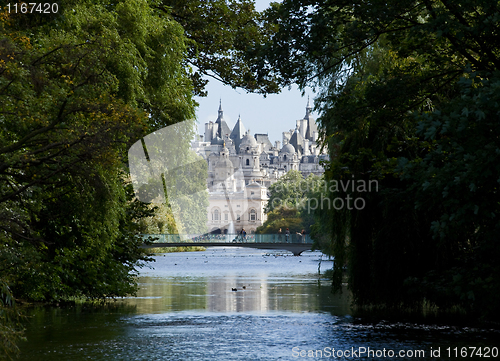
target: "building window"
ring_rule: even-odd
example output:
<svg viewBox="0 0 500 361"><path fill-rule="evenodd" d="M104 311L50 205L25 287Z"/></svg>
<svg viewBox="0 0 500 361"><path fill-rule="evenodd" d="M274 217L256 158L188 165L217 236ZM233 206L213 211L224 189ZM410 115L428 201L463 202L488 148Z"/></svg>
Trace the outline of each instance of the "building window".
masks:
<svg viewBox="0 0 500 361"><path fill-rule="evenodd" d="M287 161L286 160L286 153L283 157L283 160Z"/></svg>
<svg viewBox="0 0 500 361"><path fill-rule="evenodd" d="M225 213L224 216L224 220L227 221L228 219L228 213Z"/></svg>
<svg viewBox="0 0 500 361"><path fill-rule="evenodd" d="M256 221L256 212L253 208L250 212L250 221Z"/></svg>
<svg viewBox="0 0 500 361"><path fill-rule="evenodd" d="M240 222L240 214L237 214L237 220L236 218L237 222Z"/></svg>
<svg viewBox="0 0 500 361"><path fill-rule="evenodd" d="M249 159L246 159L246 165L249 166L250 164Z"/></svg>
<svg viewBox="0 0 500 361"><path fill-rule="evenodd" d="M219 215L219 210L215 209L217 210L214 210L213 215L213 220L216 221L220 220Z"/></svg>

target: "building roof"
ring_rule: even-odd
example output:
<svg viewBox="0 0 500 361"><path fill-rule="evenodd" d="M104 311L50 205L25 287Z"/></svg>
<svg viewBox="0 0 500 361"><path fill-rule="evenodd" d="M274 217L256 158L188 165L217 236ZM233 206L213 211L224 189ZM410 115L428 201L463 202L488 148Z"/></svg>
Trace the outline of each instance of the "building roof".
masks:
<svg viewBox="0 0 500 361"><path fill-rule="evenodd" d="M273 146L270 140L269 139L268 134L255 134L256 142L264 145L263 148L265 151L269 150L273 148Z"/></svg>
<svg viewBox="0 0 500 361"><path fill-rule="evenodd" d="M221 102L219 108L218 113L218 117L215 123L216 125L217 123L217 131L216 136L222 138L225 136L223 135L228 135L232 132L231 131L229 127L223 118L223 112L221 104Z"/></svg>
<svg viewBox="0 0 500 361"><path fill-rule="evenodd" d="M249 133L251 132L247 132L240 142L240 148L243 146L247 146L254 147L258 146L258 144L254 137Z"/></svg>
<svg viewBox="0 0 500 361"><path fill-rule="evenodd" d="M224 144L224 140L221 137L217 136L211 140L211 145L222 145Z"/></svg>
<svg viewBox="0 0 500 361"><path fill-rule="evenodd" d="M247 188L254 187L263 188L263 186L262 185L258 183L253 180L246 186Z"/></svg>
<svg viewBox="0 0 500 361"><path fill-rule="evenodd" d="M216 168L228 168L232 169L233 167L233 165L231 161L227 158L223 157L224 158L219 159L216 164Z"/></svg>
<svg viewBox="0 0 500 361"><path fill-rule="evenodd" d="M232 139L235 145L236 149L239 149L240 143L246 132L246 130L242 122L241 117L240 115L230 135L230 139Z"/></svg>
<svg viewBox="0 0 500 361"><path fill-rule="evenodd" d="M303 149L304 139L298 130L297 128L292 135L291 140L290 138L289 144L292 144L294 148L302 154L304 153Z"/></svg>
<svg viewBox="0 0 500 361"><path fill-rule="evenodd" d="M295 153L295 149L293 145L289 143L288 143L280 150L280 154L286 153L290 154L294 154Z"/></svg>
<svg viewBox="0 0 500 361"><path fill-rule="evenodd" d="M313 134L314 132L318 133L318 129L314 119L311 114L312 110L312 108L310 105L309 99L308 97L308 102L306 108L306 114L304 118L307 122L306 129L305 138L309 140L314 141Z"/></svg>
<svg viewBox="0 0 500 361"><path fill-rule="evenodd" d="M301 159L301 163L317 163L318 157L319 156L313 155L309 155L307 156L303 156Z"/></svg>

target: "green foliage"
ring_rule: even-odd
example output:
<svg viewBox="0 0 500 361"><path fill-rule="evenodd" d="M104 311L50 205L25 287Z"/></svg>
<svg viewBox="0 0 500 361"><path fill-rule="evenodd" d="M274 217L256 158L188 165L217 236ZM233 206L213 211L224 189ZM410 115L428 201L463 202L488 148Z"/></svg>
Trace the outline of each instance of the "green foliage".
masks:
<svg viewBox="0 0 500 361"><path fill-rule="evenodd" d="M171 208L165 204L151 204L147 207L152 211L153 215L150 217L144 218L140 220L141 227L143 234L164 234L162 233L172 234L179 233L176 224Z"/></svg>
<svg viewBox="0 0 500 361"><path fill-rule="evenodd" d="M299 187L302 183L303 178L301 173L295 169L288 172L275 183L269 187L270 198L266 208L266 213L272 211L276 208L281 207L290 208L298 206L303 196L303 191Z"/></svg>
<svg viewBox="0 0 500 361"><path fill-rule="evenodd" d="M206 189L206 179L208 166L206 160L197 158L191 151L186 151L186 158L182 163L191 162L189 166L177 171L176 176L176 182L175 186L167 190L170 204L178 220L176 226L178 233L189 234L202 234L207 233L206 225L207 215L207 211L209 204L208 197L208 193ZM190 150L190 138L187 139L187 146Z"/></svg>
<svg viewBox="0 0 500 361"><path fill-rule="evenodd" d="M255 11L254 0L214 0L210 1L190 0L159 0L156 7L182 25L189 40L189 49L187 61L193 68L191 76L197 95L205 95L204 87L208 81L202 77L212 77L234 88L240 87L248 91L266 94L279 92L282 79L272 68L262 66L261 62L251 55L250 49L256 44L262 43L273 34L273 29L268 29L262 25L262 15Z"/></svg>
<svg viewBox="0 0 500 361"><path fill-rule="evenodd" d="M172 211L179 211L187 222L177 227L195 229L204 227L206 218L200 209L206 208L207 198L202 194L190 204L181 197L167 209L151 209L134 199L125 168L127 150L135 141L156 130L194 117L194 92L203 93L201 74L210 74L232 85L263 92L277 91L273 77L258 77L243 52L255 38L264 36L252 3L247 1L203 3L168 2L148 0L89 1L60 0L57 14L37 14L9 13L3 6L0 19L0 279L18 298L48 302L77 297L96 299L134 294L135 288L134 273L148 257L140 247L143 241L139 236L147 226L173 230ZM205 180L196 176L195 167L182 177L195 180L183 187L196 187ZM13 327L10 335L6 342L14 341L18 335ZM3 303L2 316L13 306ZM191 73L189 62L197 67L196 73ZM11 327L2 317L2 327Z"/></svg>
<svg viewBox="0 0 500 361"><path fill-rule="evenodd" d="M148 248L147 251L148 254L169 253L186 252L191 252L206 251L206 247L196 246L187 246L185 247L164 247Z"/></svg>
<svg viewBox="0 0 500 361"><path fill-rule="evenodd" d="M308 199L320 199L320 189L323 184L322 178L311 174L305 179L298 170L291 170L269 187L270 198L266 208L267 218L266 222L255 231L258 233L278 233L280 227L284 231L287 227L292 232L300 232L303 228L309 234L312 225L315 221L314 215L316 210L309 207Z"/></svg>
<svg viewBox="0 0 500 361"><path fill-rule="evenodd" d="M43 21L26 22L20 18L27 15L2 13L0 24L2 30L0 64L1 139L0 150L0 213L2 269L0 275L11 287L16 297L50 302L71 297L101 298L123 296L135 292L134 269L148 258L140 248L139 227L133 225L150 212L133 200L130 186L124 185L123 166L127 149L134 142L152 130L192 117L194 113L190 80L182 64L187 50L182 27L171 19L159 15L146 1L128 0L116 3L100 2L77 3L69 1L59 5L60 13Z"/></svg>
<svg viewBox="0 0 500 361"><path fill-rule="evenodd" d="M323 138L329 149L331 161L325 174L326 180L378 180L379 191L362 195L367 204L363 210L333 209L319 217L330 226L331 244L329 249L335 254L334 285L340 289L343 265L348 264L349 284L357 304L422 304L423 298L443 307L458 305L483 317L500 317L496 295L500 294L497 265L494 261L500 254L498 238L498 192L500 173L498 166L498 79L500 44L498 3L484 0L367 2L362 0L352 2L286 1L266 13L270 22L279 23L279 28L269 43L256 48L264 61L273 66L291 81L319 87L320 93L315 105L321 112L320 122ZM356 198L357 192L347 189L330 191L330 198L350 196Z"/></svg>
<svg viewBox="0 0 500 361"><path fill-rule="evenodd" d="M11 359L19 353L19 349L17 345L19 341L26 340L23 336L23 329L20 322L21 315L15 306L15 301L11 292L6 282L0 281L0 359Z"/></svg>
<svg viewBox="0 0 500 361"><path fill-rule="evenodd" d="M414 194L416 210L433 210L430 231L440 257L438 269L444 272L432 272L420 281L413 279L411 284L419 289L425 284L427 291L443 298L458 297L462 303L469 307L477 307L490 316L498 316L500 280L495 275L500 273L500 267L491 260L500 256L498 241L500 223L498 219L500 178L500 143L495 135L500 129L496 117L499 111L500 81L499 74L495 74L488 79L469 73L459 81L461 88L461 96L451 100L447 105L431 113L422 114L416 131L422 140L429 144L424 157L411 160L401 157L398 169L410 186L409 190Z"/></svg>
<svg viewBox="0 0 500 361"><path fill-rule="evenodd" d="M278 234L281 228L281 232L283 235L287 227L289 229L290 233L301 232L301 230L305 228L304 221L301 216L300 212L295 208L288 208L282 207L280 208L276 208L272 211L267 214L267 219L265 223L261 226L257 228L256 233L259 234Z"/></svg>
<svg viewBox="0 0 500 361"><path fill-rule="evenodd" d="M136 142L129 153L129 161L131 169L131 177L137 190L138 198L144 202L151 202L156 205L157 215L155 220L144 221L148 226L146 233L164 233L201 234L206 233L206 225L208 201L208 193L206 189L207 163L205 159L195 154L191 147L191 141L194 135L194 121L185 121L185 122L164 128L145 137L144 142L146 146L149 160L145 162L142 143Z"/></svg>

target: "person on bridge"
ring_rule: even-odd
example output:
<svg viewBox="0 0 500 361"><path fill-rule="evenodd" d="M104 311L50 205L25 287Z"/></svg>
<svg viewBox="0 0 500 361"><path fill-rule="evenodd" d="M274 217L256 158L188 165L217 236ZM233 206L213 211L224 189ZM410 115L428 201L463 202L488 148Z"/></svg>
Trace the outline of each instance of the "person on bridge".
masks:
<svg viewBox="0 0 500 361"><path fill-rule="evenodd" d="M303 228L302 231L300 233L296 232L298 236L299 243L305 243L305 231Z"/></svg>
<svg viewBox="0 0 500 361"><path fill-rule="evenodd" d="M242 229L241 233L242 235L242 242L246 242L246 233L245 229Z"/></svg>
<svg viewBox="0 0 500 361"><path fill-rule="evenodd" d="M286 242L287 243L289 242L290 234L289 228L286 228L285 234Z"/></svg>

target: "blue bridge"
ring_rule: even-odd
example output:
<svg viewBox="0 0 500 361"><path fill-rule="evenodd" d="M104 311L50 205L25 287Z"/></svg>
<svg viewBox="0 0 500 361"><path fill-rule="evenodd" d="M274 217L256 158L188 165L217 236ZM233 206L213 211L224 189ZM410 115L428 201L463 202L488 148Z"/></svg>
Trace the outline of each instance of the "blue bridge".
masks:
<svg viewBox="0 0 500 361"><path fill-rule="evenodd" d="M152 244L144 244L142 248L173 247L186 247L191 246L214 247L242 247L262 249L288 250L296 256L307 250L311 250L313 242L308 235L303 235L294 233L289 235L281 234L253 234L244 236L237 234L215 234L193 235L165 234L155 234L143 235L144 239L152 240Z"/></svg>

